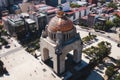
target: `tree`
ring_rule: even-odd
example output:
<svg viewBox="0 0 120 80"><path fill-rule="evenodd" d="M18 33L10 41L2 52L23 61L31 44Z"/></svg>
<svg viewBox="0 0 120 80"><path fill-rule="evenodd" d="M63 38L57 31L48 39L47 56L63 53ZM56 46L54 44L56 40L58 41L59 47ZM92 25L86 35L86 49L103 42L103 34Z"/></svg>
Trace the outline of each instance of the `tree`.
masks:
<svg viewBox="0 0 120 80"><path fill-rule="evenodd" d="M3 69L4 71L3 65L4 65L2 61L0 59L0 76L4 74Z"/></svg>
<svg viewBox="0 0 120 80"><path fill-rule="evenodd" d="M1 33L1 34L6 35L8 35L6 30L2 30Z"/></svg>
<svg viewBox="0 0 120 80"><path fill-rule="evenodd" d="M116 4L112 2L111 2L107 5L110 9L111 8L117 9L118 8Z"/></svg>
<svg viewBox="0 0 120 80"><path fill-rule="evenodd" d="M73 8L77 8L82 7L76 3L70 3L70 7Z"/></svg>
<svg viewBox="0 0 120 80"><path fill-rule="evenodd" d="M119 27L120 27L120 18L116 16L116 17L113 21L116 28Z"/></svg>
<svg viewBox="0 0 120 80"><path fill-rule="evenodd" d="M107 67L107 68L105 72L105 74L109 77L111 77L113 75L114 71L114 66L111 66Z"/></svg>
<svg viewBox="0 0 120 80"><path fill-rule="evenodd" d="M89 42L90 40L89 36L85 36L87 37L82 38L82 41L85 43Z"/></svg>
<svg viewBox="0 0 120 80"><path fill-rule="evenodd" d="M114 80L120 80L120 72L117 76L117 78L116 76Z"/></svg>
<svg viewBox="0 0 120 80"><path fill-rule="evenodd" d="M96 29L106 31L110 29L113 25L113 23L112 22L108 20L109 21L107 21L103 24L102 24L99 22L97 22L94 26L95 31Z"/></svg>
<svg viewBox="0 0 120 80"><path fill-rule="evenodd" d="M107 1L105 0L101 0L100 3L103 4Z"/></svg>
<svg viewBox="0 0 120 80"><path fill-rule="evenodd" d="M1 38L1 34L3 27L3 26L4 25L0 24L0 36Z"/></svg>
<svg viewBox="0 0 120 80"><path fill-rule="evenodd" d="M120 59L119 60L118 59L116 63L118 67L120 67Z"/></svg>
<svg viewBox="0 0 120 80"><path fill-rule="evenodd" d="M105 24L105 31L106 31L113 27L114 25L112 21L108 20L107 20Z"/></svg>
<svg viewBox="0 0 120 80"><path fill-rule="evenodd" d="M92 40L96 38L98 36L94 35L89 35L90 39Z"/></svg>

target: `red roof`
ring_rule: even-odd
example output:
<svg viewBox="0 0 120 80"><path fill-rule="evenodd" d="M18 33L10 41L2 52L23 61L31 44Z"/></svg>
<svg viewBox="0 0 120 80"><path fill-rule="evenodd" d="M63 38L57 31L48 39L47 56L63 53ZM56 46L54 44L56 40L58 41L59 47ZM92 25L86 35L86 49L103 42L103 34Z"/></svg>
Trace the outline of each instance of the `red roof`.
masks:
<svg viewBox="0 0 120 80"><path fill-rule="evenodd" d="M118 15L120 18L120 11L117 11L112 14L114 14Z"/></svg>

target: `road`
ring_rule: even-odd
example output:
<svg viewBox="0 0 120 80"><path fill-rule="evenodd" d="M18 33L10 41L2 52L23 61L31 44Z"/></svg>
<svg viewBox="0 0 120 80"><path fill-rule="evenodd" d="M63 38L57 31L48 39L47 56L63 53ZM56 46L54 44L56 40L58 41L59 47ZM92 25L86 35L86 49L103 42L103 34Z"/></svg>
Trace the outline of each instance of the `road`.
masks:
<svg viewBox="0 0 120 80"><path fill-rule="evenodd" d="M77 30L88 32L89 32L96 35L103 37L107 39L111 39L110 40L115 42L118 43L120 42L120 41L119 41L116 39L112 37L108 34L107 34L104 32L105 33L95 32L94 29L88 29L90 30L86 29L83 29L79 26L78 25L76 26ZM115 34L114 32L113 34ZM117 37L117 34L116 35Z"/></svg>
<svg viewBox="0 0 120 80"><path fill-rule="evenodd" d="M25 48L19 47L16 48L11 50L2 54L0 54L0 57L4 57L13 53L15 53Z"/></svg>
<svg viewBox="0 0 120 80"><path fill-rule="evenodd" d="M2 36L2 38L3 38L8 42L11 47L9 48L10 50L2 53L1 55L0 53L0 57L4 57L11 54L19 51L23 49L25 49L13 38L8 39L6 36ZM15 48L10 48L13 47Z"/></svg>

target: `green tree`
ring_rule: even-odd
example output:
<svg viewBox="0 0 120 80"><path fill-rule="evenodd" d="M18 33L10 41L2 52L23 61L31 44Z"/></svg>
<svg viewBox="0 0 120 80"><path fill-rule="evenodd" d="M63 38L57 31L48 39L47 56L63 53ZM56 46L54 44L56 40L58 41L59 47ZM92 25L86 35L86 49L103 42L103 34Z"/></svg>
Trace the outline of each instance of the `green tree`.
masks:
<svg viewBox="0 0 120 80"><path fill-rule="evenodd" d="M111 77L113 75L114 71L114 66L111 66L107 67L107 68L105 72L105 74L109 77Z"/></svg>
<svg viewBox="0 0 120 80"><path fill-rule="evenodd" d="M120 67L120 59L119 60L118 59L116 63L118 67Z"/></svg>
<svg viewBox="0 0 120 80"><path fill-rule="evenodd" d="M4 66L2 65L4 65L2 61L0 59L0 76L1 76L4 74L3 69L4 71Z"/></svg>
<svg viewBox="0 0 120 80"><path fill-rule="evenodd" d="M106 31L113 27L114 25L112 21L108 20L107 20L105 24L105 31Z"/></svg>
<svg viewBox="0 0 120 80"><path fill-rule="evenodd" d="M2 30L1 33L3 35L8 35L6 30Z"/></svg>
<svg viewBox="0 0 120 80"><path fill-rule="evenodd" d="M100 24L102 23L98 22L94 25L94 29L97 30L97 29L100 30L104 30L105 32L106 28L105 24Z"/></svg>
<svg viewBox="0 0 120 80"><path fill-rule="evenodd" d="M118 8L116 4L112 2L111 2L107 5L110 9L111 8L117 9Z"/></svg>
<svg viewBox="0 0 120 80"><path fill-rule="evenodd" d="M114 80L120 80L120 72L119 75L117 77L116 76Z"/></svg>
<svg viewBox="0 0 120 80"><path fill-rule="evenodd" d="M117 17L116 15L116 17L113 21L116 28L119 27L120 27L120 17Z"/></svg>
<svg viewBox="0 0 120 80"><path fill-rule="evenodd" d="M107 1L105 0L101 0L100 3L103 4Z"/></svg>
<svg viewBox="0 0 120 80"><path fill-rule="evenodd" d="M79 8L81 6L75 3L70 3L70 7L73 8Z"/></svg>

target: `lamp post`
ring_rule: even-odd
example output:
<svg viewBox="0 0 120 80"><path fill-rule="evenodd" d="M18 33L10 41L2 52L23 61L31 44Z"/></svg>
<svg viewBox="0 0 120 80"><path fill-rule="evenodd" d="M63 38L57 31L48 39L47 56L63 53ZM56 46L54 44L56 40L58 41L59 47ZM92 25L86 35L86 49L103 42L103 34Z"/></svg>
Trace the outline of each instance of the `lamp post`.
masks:
<svg viewBox="0 0 120 80"><path fill-rule="evenodd" d="M118 34L119 40L117 46L120 47L120 30L119 28Z"/></svg>

